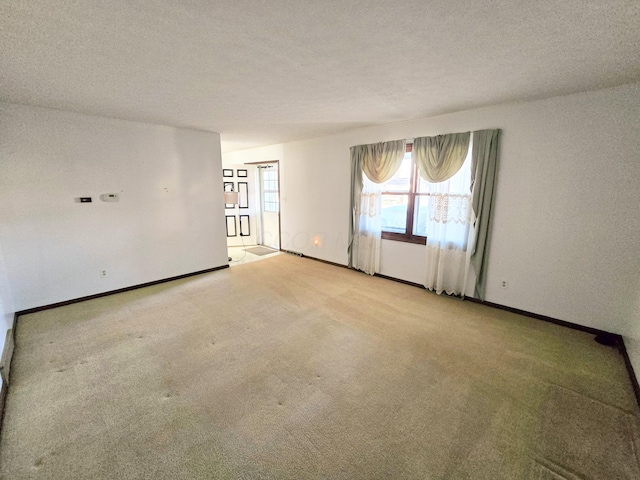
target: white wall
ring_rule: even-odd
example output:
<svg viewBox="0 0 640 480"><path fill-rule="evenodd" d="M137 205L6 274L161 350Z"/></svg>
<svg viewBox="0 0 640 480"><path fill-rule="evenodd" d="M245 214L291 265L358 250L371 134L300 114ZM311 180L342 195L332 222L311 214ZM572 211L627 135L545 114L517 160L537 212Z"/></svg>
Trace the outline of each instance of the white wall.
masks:
<svg viewBox="0 0 640 480"><path fill-rule="evenodd" d="M2 247L0 244L0 356L2 353L4 348L6 335L7 331L13 327L13 322L14 312L12 296L3 255ZM2 385L2 380L0 377L0 388Z"/></svg>
<svg viewBox="0 0 640 480"><path fill-rule="evenodd" d="M222 154L222 162L225 167L236 164L254 163L268 161L279 160L282 158L283 152L282 144L267 146L256 149L252 149L230 152L226 152Z"/></svg>
<svg viewBox="0 0 640 480"><path fill-rule="evenodd" d="M347 264L350 174L349 146L388 140L489 128L502 128L500 160L488 271L486 300L500 304L612 332L640 337L636 318L629 316L629 299L637 297L638 276L640 271L640 215L636 212L640 201L640 121L640 83L620 87L565 96L539 101L496 106L405 122L355 130L343 134L233 153L233 158L244 157L265 161L274 150L282 152L282 210L283 248L342 264ZM420 283L424 275L424 257L419 246L383 241L380 273ZM502 279L508 280L510 288L503 290L497 286ZM321 238L320 245L314 247L313 238Z"/></svg>
<svg viewBox="0 0 640 480"><path fill-rule="evenodd" d="M15 309L22 310L219 266L227 264L219 134L131 122L54 110L0 103L0 149L2 156L0 167L0 237ZM121 198L118 203L100 202L99 194L118 192ZM93 203L83 204L73 202L79 196L93 196ZM99 276L101 268L108 271L106 279Z"/></svg>

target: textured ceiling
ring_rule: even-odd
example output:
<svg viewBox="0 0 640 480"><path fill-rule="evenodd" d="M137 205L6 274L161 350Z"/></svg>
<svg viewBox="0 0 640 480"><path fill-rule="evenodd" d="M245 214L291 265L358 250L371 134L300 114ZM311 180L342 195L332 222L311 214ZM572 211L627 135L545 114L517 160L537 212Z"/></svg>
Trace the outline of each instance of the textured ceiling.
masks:
<svg viewBox="0 0 640 480"><path fill-rule="evenodd" d="M323 1L278 0L266 1L152 0L3 0L0 5L0 100L183 127L221 132L224 149L229 150L330 134L361 126L394 122L503 102L533 99L640 81L640 1L541 0Z"/></svg>

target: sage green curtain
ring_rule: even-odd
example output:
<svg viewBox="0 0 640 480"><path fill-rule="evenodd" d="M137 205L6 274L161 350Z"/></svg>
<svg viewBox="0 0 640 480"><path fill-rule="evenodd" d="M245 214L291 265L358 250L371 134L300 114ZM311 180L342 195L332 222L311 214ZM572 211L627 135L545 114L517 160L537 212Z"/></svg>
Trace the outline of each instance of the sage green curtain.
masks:
<svg viewBox="0 0 640 480"><path fill-rule="evenodd" d="M350 151L351 157L351 185L350 208L350 223L348 243L348 268L354 268L353 261L353 244L354 234L356 227L358 205L363 187L362 154L364 149L357 147L351 147Z"/></svg>
<svg viewBox="0 0 640 480"><path fill-rule="evenodd" d="M498 145L500 129L482 130L473 132L472 169L471 189L472 193L472 207L475 220L474 249L471 255L471 262L476 274L475 294L479 299L484 300L486 285L486 267L487 267L492 210L498 162Z"/></svg>
<svg viewBox="0 0 640 480"><path fill-rule="evenodd" d="M349 267L358 269L372 275L379 271L382 222L381 215L381 184L391 178L397 171L403 159L406 147L406 140L391 141L351 147L351 178L350 223L348 253L348 263ZM368 178L362 177L364 172Z"/></svg>
<svg viewBox="0 0 640 480"><path fill-rule="evenodd" d="M418 167L421 177L429 182L438 183L445 181L452 177L461 168L468 153L470 137L470 132L463 132L436 136L432 137L419 137L414 139L412 151L412 156Z"/></svg>

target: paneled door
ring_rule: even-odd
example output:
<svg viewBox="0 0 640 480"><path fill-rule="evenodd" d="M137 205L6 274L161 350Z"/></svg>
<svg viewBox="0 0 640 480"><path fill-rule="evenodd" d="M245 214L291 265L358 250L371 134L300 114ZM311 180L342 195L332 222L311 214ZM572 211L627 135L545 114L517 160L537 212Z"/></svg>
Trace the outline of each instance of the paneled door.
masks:
<svg viewBox="0 0 640 480"><path fill-rule="evenodd" d="M280 212L279 189L279 175L278 162L258 164L259 176L260 199L261 219L261 233L259 242L263 245L276 249L280 249Z"/></svg>

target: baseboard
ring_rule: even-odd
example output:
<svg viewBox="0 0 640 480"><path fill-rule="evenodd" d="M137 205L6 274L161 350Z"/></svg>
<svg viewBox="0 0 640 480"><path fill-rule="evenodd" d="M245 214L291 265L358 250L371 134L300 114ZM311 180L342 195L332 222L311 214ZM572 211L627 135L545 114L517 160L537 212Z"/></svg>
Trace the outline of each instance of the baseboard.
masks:
<svg viewBox="0 0 640 480"><path fill-rule="evenodd" d="M494 308L525 316L550 323L595 335L604 335L612 337L616 340L617 346L624 360L632 385L639 408L640 406L640 386L639 382L629 358L624 341L621 335L615 334L602 330L530 312L519 309L477 299L473 297L466 296L464 299L474 303L485 305ZM374 276L385 279L426 290L425 285L376 273ZM324 263L344 268L350 268L344 265L304 255L302 253L289 251L281 249L281 251ZM352 268L349 269L360 272L362 271ZM451 296L455 298L462 298L457 296Z"/></svg>
<svg viewBox="0 0 640 480"><path fill-rule="evenodd" d="M286 253L312 260L327 264L338 267L345 268L350 268L345 265L333 262L315 257L309 256L302 253L284 249L280 249L280 251Z"/></svg>
<svg viewBox="0 0 640 480"><path fill-rule="evenodd" d="M167 278L145 283L109 291L87 296L47 305L31 308L16 312L15 317L16 321L19 316L59 307L107 296L147 287L181 279L202 274L209 273L222 269L229 268L229 264L185 274ZM14 330L16 325L14 322Z"/></svg>
<svg viewBox="0 0 640 480"><path fill-rule="evenodd" d="M405 280L392 277L378 273L377 273L373 276L389 280L418 288L425 290L426 290L425 286L421 284ZM366 272L361 272L364 273Z"/></svg>
<svg viewBox="0 0 640 480"><path fill-rule="evenodd" d="M636 375L628 355L624 341L621 335L590 327L530 312L525 311L515 308L476 299L472 297L464 297L469 301L518 314L576 330L582 331L597 336L601 335L610 337L622 356L632 385L638 406L640 407L640 386Z"/></svg>
<svg viewBox="0 0 640 480"><path fill-rule="evenodd" d="M2 354L2 386L0 392L0 432L2 431L2 427L6 400L8 392L10 372L11 363L13 359L13 354L15 347L15 332L16 328L17 314L14 313L13 325L7 332L7 338Z"/></svg>
<svg viewBox="0 0 640 480"><path fill-rule="evenodd" d="M15 336L13 333L13 328L7 330L5 341L2 353L0 359L0 378L2 378L3 384L9 384L10 380L10 375L11 363L15 346Z"/></svg>
<svg viewBox="0 0 640 480"><path fill-rule="evenodd" d="M314 257L303 255L303 258L305 258L322 263L342 268L349 268L345 265L344 265L326 260Z"/></svg>
<svg viewBox="0 0 640 480"><path fill-rule="evenodd" d="M607 335L615 337L618 342L618 348L624 360L636 397L639 407L640 405L640 386L626 349L622 336L598 329L526 311L519 309L477 299L466 295L465 299L471 302L488 306L573 329L596 335ZM230 265L221 266L168 278L79 298L33 308L21 311L15 313L12 331L14 343L18 316L80 302L137 289L224 269ZM334 266L359 271L345 265L314 257L281 248L280 251ZM419 288L425 289L424 285L400 279L377 273L373 276ZM6 382L3 382L0 398L0 427L1 429L4 404L8 386Z"/></svg>
<svg viewBox="0 0 640 480"><path fill-rule="evenodd" d="M616 337L616 339L621 338L619 335L613 333L598 329L566 321L543 315L534 313L503 305L481 300L471 297L465 297L465 299L471 302L481 304L532 318L581 331L595 335L608 335Z"/></svg>
<svg viewBox="0 0 640 480"><path fill-rule="evenodd" d="M0 390L0 432L2 431L2 427L4 415L5 406L8 389L8 386L4 381Z"/></svg>
<svg viewBox="0 0 640 480"><path fill-rule="evenodd" d="M640 385L632 364L629 357L623 337L620 336L619 341L619 350L623 357L627 370L629 376L632 384L638 405L640 406Z"/></svg>
<svg viewBox="0 0 640 480"><path fill-rule="evenodd" d="M302 257L303 255L302 253L293 251L291 250L280 248L280 250L281 252L290 254Z"/></svg>
<svg viewBox="0 0 640 480"><path fill-rule="evenodd" d="M616 337L616 339L621 340L621 336L610 332L550 317L503 305L477 299L466 295L463 299L471 302L485 305L510 312L562 326L586 332L595 335L610 335ZM421 284L377 273L374 276L426 290L426 288ZM286 253L290 253L301 257L344 268L349 268L344 265L308 256L301 253L285 250L280 250ZM462 299L462 297L455 295L445 295L449 297ZM350 268L350 269L358 272L365 273L358 269Z"/></svg>
<svg viewBox="0 0 640 480"><path fill-rule="evenodd" d="M466 295L463 299L471 302L485 305L510 312L548 322L589 333L595 335L612 335L617 338L621 338L619 335L594 328L534 313L503 305L477 299ZM361 273L366 274L360 270L336 263L308 256L298 252L280 249L281 251L320 262L343 268L347 268ZM421 284L393 277L378 273L373 276L415 287L426 290L425 286ZM462 299L462 296L443 294L449 297Z"/></svg>
<svg viewBox="0 0 640 480"><path fill-rule="evenodd" d="M11 332L11 352L2 351L2 363L6 370L7 381L3 381L2 387L0 393L0 430L1 432L6 397L8 392L9 383L8 381L11 362L13 358L13 349L15 348L16 332L19 316L59 307L72 304L138 289L160 284L172 281L229 268L229 264L221 266L181 275L176 276L136 285L92 295L78 298L56 303L23 310L14 313L13 326L9 331Z"/></svg>
<svg viewBox="0 0 640 480"><path fill-rule="evenodd" d="M598 329L550 317L503 305L481 300L468 296L463 297L456 295L443 294L448 297L467 300L471 302L480 304L507 311L532 318L552 323L569 328L586 332L595 335L611 335L621 342L622 336ZM413 282L400 279L377 273L374 276L426 290L424 285Z"/></svg>

